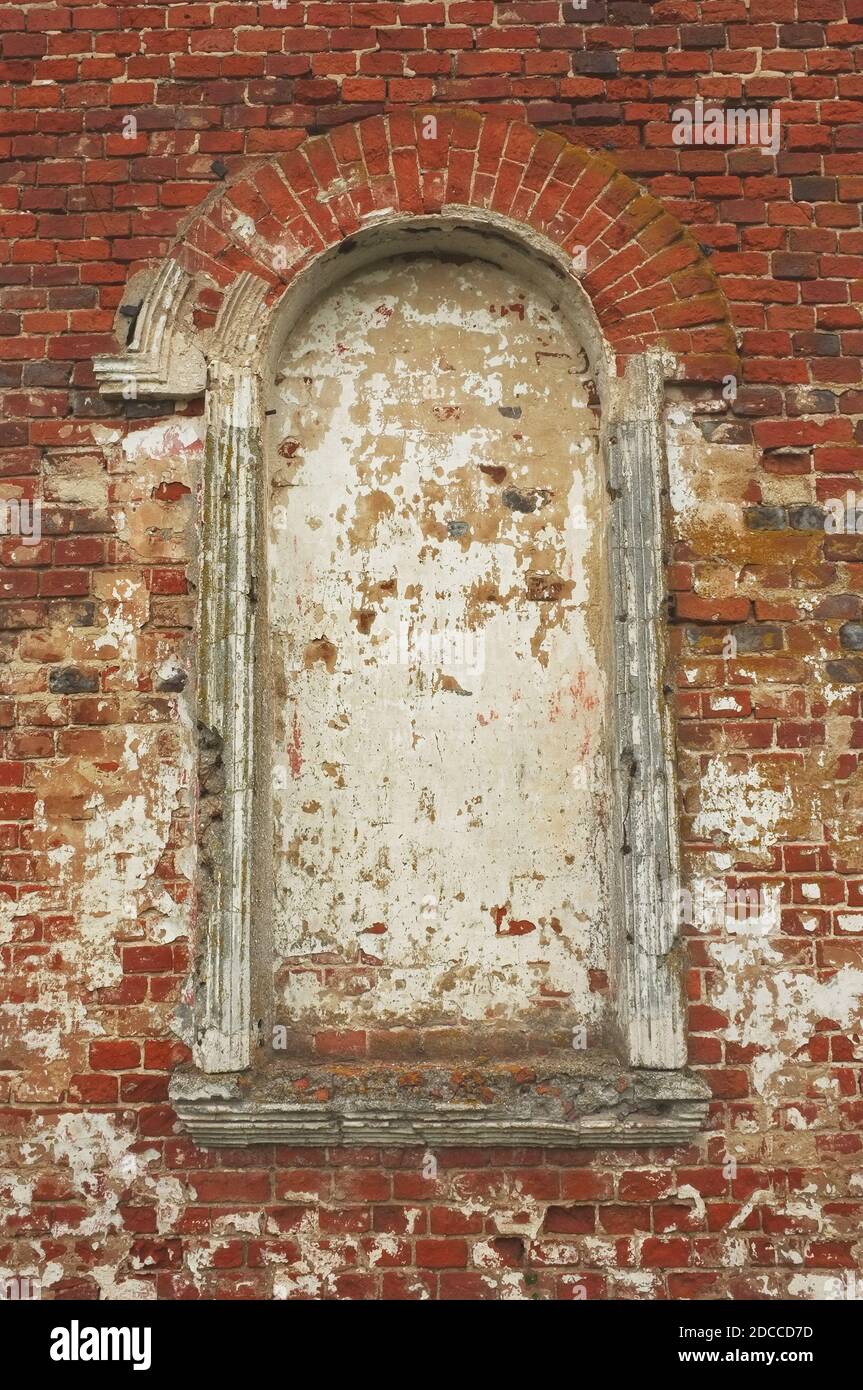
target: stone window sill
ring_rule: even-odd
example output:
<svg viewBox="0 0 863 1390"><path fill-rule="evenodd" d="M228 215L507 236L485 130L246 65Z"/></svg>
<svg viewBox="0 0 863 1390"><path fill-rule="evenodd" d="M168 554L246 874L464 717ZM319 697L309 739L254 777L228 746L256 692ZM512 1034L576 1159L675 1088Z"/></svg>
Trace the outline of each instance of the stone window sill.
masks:
<svg viewBox="0 0 863 1390"><path fill-rule="evenodd" d="M691 1141L703 1125L710 1095L704 1083L691 1072L627 1068L611 1056L588 1059L524 1060L517 1063L383 1064L369 1063L296 1065L275 1063L249 1072L215 1074L185 1068L174 1073L170 1097L181 1121L195 1142L205 1146L281 1143L293 1146L356 1145L418 1146L515 1145L562 1147L677 1145Z"/></svg>

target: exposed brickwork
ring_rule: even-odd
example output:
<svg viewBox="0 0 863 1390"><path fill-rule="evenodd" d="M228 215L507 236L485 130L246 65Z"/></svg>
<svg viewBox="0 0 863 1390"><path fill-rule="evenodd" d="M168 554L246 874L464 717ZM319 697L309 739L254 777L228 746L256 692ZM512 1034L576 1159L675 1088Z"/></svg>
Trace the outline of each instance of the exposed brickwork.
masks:
<svg viewBox="0 0 863 1390"><path fill-rule="evenodd" d="M246 270L271 283L274 300L301 269L304 261L280 275L273 269L279 247L303 247L308 258L357 233L371 210L427 215L455 202L506 216L540 233L569 255L582 251L587 269L582 279L604 334L623 362L635 352L664 347L680 359L682 378L716 380L737 367L737 354L726 303L698 244L656 199L649 198L609 160L576 148L554 134L534 132L522 122L440 108L431 138L424 138L424 119L435 107L367 120L306 142L291 154L260 164L252 175L235 183L186 229L175 257L189 273L207 272L224 291ZM195 310L199 324L217 313L217 298L211 290Z"/></svg>
<svg viewBox="0 0 863 1390"><path fill-rule="evenodd" d="M811 1296L822 1280L860 1266L862 1047L858 1007L863 889L861 826L863 525L825 530L825 508L850 492L862 510L862 0L759 0L756 16L725 0L558 4L437 3L0 7L3 264L0 297L3 474L8 496L45 501L39 544L0 537L3 650L9 667L0 708L0 876L3 880L0 1192L13 1213L0 1243L0 1266L45 1274L55 1297L110 1295L120 1285L157 1296L402 1298ZM175 1009L188 1009L191 807L176 708L194 645L193 501L200 444L143 475L120 441L171 407L100 400L91 358L117 349L113 323L130 276L170 252L209 270L222 289L244 267L282 284L263 252L286 228L311 249L349 234L360 213L396 197L405 211L435 210L447 199L485 203L591 252L584 284L619 356L659 343L675 354L677 399L718 455L715 487L668 558L683 833L689 872L698 875L729 822L749 816L727 870L731 887L776 890L781 912L762 955L741 965L734 933L688 929L691 1060L714 1092L708 1132L687 1151L441 1151L431 1179L421 1151L195 1150L179 1132L166 1097L169 1071L189 1054L172 1029ZM674 145L671 112L695 100L780 111L781 151ZM70 846L111 863L118 916L102 977L89 970L100 890L60 874ZM304 198L361 164L368 204ZM131 854L125 829L157 815L161 833ZM229 230L228 208L251 217L260 239L249 248ZM427 110L439 112L440 140L416 139ZM195 308L200 324L213 323L220 297L212 291ZM171 795L154 806L152 785L172 767ZM182 930L152 932L170 903ZM719 397L727 373L740 377L734 400ZM367 1040L349 1033L348 1056Z"/></svg>

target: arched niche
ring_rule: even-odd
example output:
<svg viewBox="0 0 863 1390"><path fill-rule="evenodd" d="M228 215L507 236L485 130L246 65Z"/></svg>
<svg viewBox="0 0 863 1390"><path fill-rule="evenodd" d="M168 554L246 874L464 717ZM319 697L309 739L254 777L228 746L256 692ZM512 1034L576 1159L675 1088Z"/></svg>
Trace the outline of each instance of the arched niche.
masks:
<svg viewBox="0 0 863 1390"><path fill-rule="evenodd" d="M567 252L506 217L462 208L432 217L389 218L343 240L300 272L281 295L247 270L234 281L203 351L207 364L207 460L201 524L199 718L204 771L202 804L206 810L208 784L217 790L218 816L201 856L205 939L195 1069L176 1075L171 1093L180 1115L200 1142L538 1142L555 1144L677 1142L696 1130L706 1109L704 1087L685 1071L684 1013L676 921L678 858L671 730L663 693L662 516L664 359L658 350L634 354L621 374ZM544 1057L540 1078L524 1056L496 1058L479 1096L442 1098L434 1063L429 1062L429 1085L408 1096L398 1081L399 1068L368 1057L339 1058L335 1072L319 1057L317 1100L298 1099L298 1075L269 1056L268 1042L276 1017L273 986L274 950L272 824L274 689L272 677L269 525L275 381L286 346L331 288L367 271L417 256L470 258L513 275L553 302L584 357L583 378L595 400L603 498L602 575L607 601L605 752L610 779L607 838L607 960L613 1005L603 1030L602 1047ZM177 373L189 337L188 316L150 312L148 371L158 359L164 388ZM121 372L112 358L102 376L116 385ZM187 289L176 274L172 298L182 303Z"/></svg>
<svg viewBox="0 0 863 1390"><path fill-rule="evenodd" d="M599 402L581 336L558 300L532 284L525 256L494 256L495 237L468 252L465 237L442 238L428 232L343 275L312 304L287 335L270 389L265 449L268 631L265 681L272 692L270 728L259 733L273 764L272 923L277 1022L284 1051L303 1061L321 1030L364 1030L371 1058L400 1049L406 1062L442 1052L518 1057L597 1045L613 1031L607 992L591 987L610 973L610 826L613 819L610 689L611 605Z"/></svg>

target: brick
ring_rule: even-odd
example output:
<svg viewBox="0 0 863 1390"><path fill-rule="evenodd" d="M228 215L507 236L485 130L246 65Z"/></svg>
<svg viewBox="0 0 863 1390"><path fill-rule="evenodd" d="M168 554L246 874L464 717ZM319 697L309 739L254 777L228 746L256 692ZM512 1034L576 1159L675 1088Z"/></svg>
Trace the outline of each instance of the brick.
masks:
<svg viewBox="0 0 863 1390"><path fill-rule="evenodd" d="M543 1229L544 1233L573 1233L580 1234L591 1233L595 1230L596 1218L595 1209L591 1206L550 1206L547 1211Z"/></svg>
<svg viewBox="0 0 863 1390"><path fill-rule="evenodd" d="M863 682L863 658L847 658L849 659L828 661L825 666L826 673L829 679L836 684L855 684Z"/></svg>
<svg viewBox="0 0 863 1390"><path fill-rule="evenodd" d="M422 1239L416 1241L416 1262L419 1267L431 1269L466 1268L468 1248L464 1240L449 1238L451 1239Z"/></svg>
<svg viewBox="0 0 863 1390"><path fill-rule="evenodd" d="M123 967L125 972L130 973L141 972L155 974L171 970L173 966L173 955L170 946L132 946L124 948L123 955Z"/></svg>
<svg viewBox="0 0 863 1390"><path fill-rule="evenodd" d="M787 528L789 521L787 508L780 506L767 506L761 505L746 508L744 512L744 523L748 529L757 530L783 530Z"/></svg>
<svg viewBox="0 0 863 1390"><path fill-rule="evenodd" d="M138 1043L115 1040L93 1041L89 1049L90 1065L96 1070L108 1070L127 1071L135 1068L140 1064L141 1050Z"/></svg>
<svg viewBox="0 0 863 1390"><path fill-rule="evenodd" d="M324 1030L315 1034L314 1042L315 1050L323 1056L345 1059L361 1057L365 1055L367 1046L366 1033L361 1030L348 1031Z"/></svg>
<svg viewBox="0 0 863 1390"><path fill-rule="evenodd" d="M684 1267L690 1263L691 1255L691 1246L688 1241L681 1239L662 1240L654 1238L646 1238L641 1246L641 1263L644 1268L662 1268L667 1269Z"/></svg>
<svg viewBox="0 0 863 1390"><path fill-rule="evenodd" d="M49 676L49 688L52 692L66 694L77 694L95 692L99 687L98 676L70 667L53 669Z"/></svg>
<svg viewBox="0 0 863 1390"><path fill-rule="evenodd" d="M750 600L743 598L731 598L719 599L705 598L695 594L682 593L675 596L675 611L678 619L714 623L741 623L750 615Z"/></svg>
<svg viewBox="0 0 863 1390"><path fill-rule="evenodd" d="M644 1170L626 1172L621 1175L618 1188L618 1194L621 1200L629 1202L641 1202L657 1199L666 1195L672 1190L673 1182L671 1175L666 1172Z"/></svg>
<svg viewBox="0 0 863 1390"><path fill-rule="evenodd" d="M105 1075L84 1074L73 1076L70 1080L70 1093L73 1098L85 1104L116 1104L119 1096L119 1084L117 1078Z"/></svg>
<svg viewBox="0 0 863 1390"><path fill-rule="evenodd" d="M863 651L863 622L846 622L839 628L839 636L841 645L845 650L854 651Z"/></svg>
<svg viewBox="0 0 863 1390"><path fill-rule="evenodd" d="M240 1202L262 1203L270 1196L270 1175L264 1171L239 1170L241 1171L228 1171L196 1172L189 1175L191 1186L198 1201L207 1203Z"/></svg>

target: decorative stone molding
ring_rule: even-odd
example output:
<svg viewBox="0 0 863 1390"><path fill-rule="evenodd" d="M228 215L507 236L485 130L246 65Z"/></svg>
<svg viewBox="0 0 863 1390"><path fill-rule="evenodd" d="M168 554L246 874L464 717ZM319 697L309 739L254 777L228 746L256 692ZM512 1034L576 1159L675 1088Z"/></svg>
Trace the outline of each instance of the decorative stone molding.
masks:
<svg viewBox="0 0 863 1390"><path fill-rule="evenodd" d="M625 418L611 419L607 447L607 483L611 496L611 565L614 611L614 692L616 761L615 832L613 838L617 908L623 925L616 944L618 957L617 1004L627 1055L633 1065L674 1068L686 1064L685 1016L678 943L679 862L671 719L663 690L664 650L660 624L664 614L662 556L663 524L662 504L663 476L660 425L663 385L659 361L647 357L631 362L623 387Z"/></svg>
<svg viewBox="0 0 863 1390"><path fill-rule="evenodd" d="M255 366L258 353L258 336L261 329L267 326L267 314L264 307L264 301L269 287L266 282L250 272L243 272L235 281L221 303L214 330L213 354L228 361L241 362L248 366Z"/></svg>
<svg viewBox="0 0 863 1390"><path fill-rule="evenodd" d="M219 742L223 775L221 866L214 876L207 927L208 962L197 1052L203 1070L219 1072L244 1068L249 1064L251 1044L250 998L251 994L250 938L253 834L255 614L256 596L256 480L261 468L260 447L261 408L256 378L248 371L212 362L209 377L201 555L198 711L199 725Z"/></svg>
<svg viewBox="0 0 863 1390"><path fill-rule="evenodd" d="M684 1010L675 917L678 859L670 718L663 695L662 497L664 465L660 421L666 379L719 379L735 366L733 333L713 276L687 231L606 160L515 121L438 110L439 138L421 141L421 114L375 118L309 140L295 152L255 167L194 218L152 283L127 351L95 364L104 393L170 399L207 393L207 430L200 585L199 723L221 798L219 853L212 856L205 904L194 1072L177 1074L171 1094L181 1118L200 1142L629 1144L680 1143L702 1123L707 1098L701 1084L681 1070L685 1061ZM256 613L266 611L266 566L261 564L258 515L267 383L284 337L317 294L348 272L388 255L433 244L435 237L503 265L519 258L578 322L589 370L601 397L611 521L610 559L615 621L613 658L617 811L610 847L618 937L612 959L622 1063L593 1058L591 1078L563 1076L559 1107L514 1093L491 1105L414 1106L401 1095L362 1099L359 1093L319 1105L298 1105L253 1068L253 1038L269 1007L254 974L265 959L268 818L266 789L266 695L256 680ZM666 315L648 306L644 292L662 280L674 302ZM700 353L689 326L704 334L708 323L712 353Z"/></svg>
<svg viewBox="0 0 863 1390"><path fill-rule="evenodd" d="M132 341L121 355L95 358L94 371L102 395L109 397L122 396L128 399L180 399L201 395L206 383L206 362L203 350L183 328L183 316L193 288L193 280L174 260L166 260L160 267L139 309Z"/></svg>

